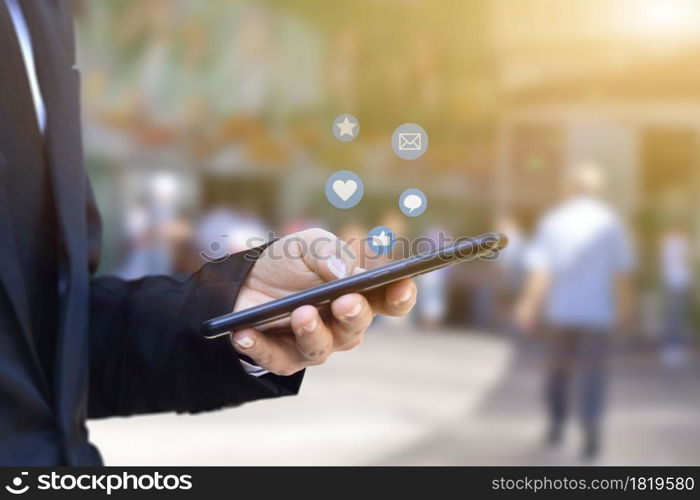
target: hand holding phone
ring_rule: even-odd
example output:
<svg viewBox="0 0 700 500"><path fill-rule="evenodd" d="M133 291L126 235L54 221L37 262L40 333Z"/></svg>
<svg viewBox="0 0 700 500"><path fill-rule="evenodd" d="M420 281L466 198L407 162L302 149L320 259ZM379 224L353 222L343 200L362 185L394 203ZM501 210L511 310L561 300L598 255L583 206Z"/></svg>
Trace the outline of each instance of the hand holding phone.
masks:
<svg viewBox="0 0 700 500"><path fill-rule="evenodd" d="M334 257L323 257L323 251L319 252L322 258L313 257L314 251L310 251L302 258L293 259L298 264L308 259L308 264L296 265L287 270L284 266L276 269L263 254L261 265L264 275L275 276L265 286L258 285L258 280L249 278L250 286L259 293L253 295L253 300L238 300L234 312L205 322L202 328L204 336L211 339L232 330L276 322L277 325L297 308L306 305L322 307L345 294L360 293L372 298L382 294L380 287L459 262L471 260L478 257L495 257L498 251L508 243L506 237L497 233L488 233L472 238L464 238L446 247L438 248L359 274L354 273L354 264L350 261L344 262ZM350 272L337 273L333 270L346 265ZM292 286L277 284L279 280Z"/></svg>
<svg viewBox="0 0 700 500"><path fill-rule="evenodd" d="M339 241L332 233L319 229L311 229L281 239L272 244L260 255L243 284L236 300L233 314L207 321L202 327L205 337L212 338L234 332L232 338L234 347L241 353L252 359L254 363L276 374L288 375L309 366L322 363L334 351L350 349L360 343L375 314L402 316L410 311L415 301L417 287L410 279L398 280L390 285L363 295L350 291L338 294L323 303L329 307L323 315L313 302L296 302L282 313L275 316L264 314L260 321L234 321L239 317L318 287L364 274L357 274L358 262L345 251L338 255ZM264 334L259 328L263 324Z"/></svg>

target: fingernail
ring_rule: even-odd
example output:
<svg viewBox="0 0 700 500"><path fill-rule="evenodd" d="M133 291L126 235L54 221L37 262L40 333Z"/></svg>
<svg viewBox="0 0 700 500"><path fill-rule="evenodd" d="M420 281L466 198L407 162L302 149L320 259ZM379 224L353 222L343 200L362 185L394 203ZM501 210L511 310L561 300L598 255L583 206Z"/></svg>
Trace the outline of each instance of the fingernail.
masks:
<svg viewBox="0 0 700 500"><path fill-rule="evenodd" d="M328 266L331 272L338 278L344 278L347 272L345 263L339 258L335 256L330 256L328 260Z"/></svg>
<svg viewBox="0 0 700 500"><path fill-rule="evenodd" d="M307 333L311 333L315 331L317 329L318 323L317 319L315 317L311 322L306 325L302 327L302 330Z"/></svg>
<svg viewBox="0 0 700 500"><path fill-rule="evenodd" d="M234 339L237 345L244 349L248 349L252 348L255 344L255 340L252 336L248 335L243 335L239 337L234 337Z"/></svg>
<svg viewBox="0 0 700 500"><path fill-rule="evenodd" d="M396 303L398 305L403 305L407 303L412 299L413 295L413 290L409 289L400 297Z"/></svg>
<svg viewBox="0 0 700 500"><path fill-rule="evenodd" d="M359 303L344 315L344 319L353 319L357 317L362 311L362 304L359 304Z"/></svg>

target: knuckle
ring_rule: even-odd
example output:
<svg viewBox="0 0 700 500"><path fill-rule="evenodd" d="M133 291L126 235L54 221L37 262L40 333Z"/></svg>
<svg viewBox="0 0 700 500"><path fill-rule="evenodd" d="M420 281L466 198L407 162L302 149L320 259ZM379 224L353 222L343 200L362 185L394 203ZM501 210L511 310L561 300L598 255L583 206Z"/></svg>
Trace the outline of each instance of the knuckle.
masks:
<svg viewBox="0 0 700 500"><path fill-rule="evenodd" d="M326 363L329 357L328 353L314 360L311 364L314 366L316 366L321 365Z"/></svg>
<svg viewBox="0 0 700 500"><path fill-rule="evenodd" d="M318 239L322 239L330 241L328 242L335 240L335 236L333 233L321 228L316 227L307 229L298 234L303 240L308 241L312 241Z"/></svg>
<svg viewBox="0 0 700 500"><path fill-rule="evenodd" d="M307 229L301 232L303 233L300 234L306 235L317 236L321 235L322 236L332 236L334 235L330 232L322 228L318 227L313 227Z"/></svg>
<svg viewBox="0 0 700 500"><path fill-rule="evenodd" d="M258 360L260 366L265 366L270 367L274 366L276 361L275 357L271 351L266 351L258 355L253 358Z"/></svg>
<svg viewBox="0 0 700 500"><path fill-rule="evenodd" d="M353 330L349 336L351 340L353 340L363 335L369 326L369 324L365 324L367 325L363 325L357 329Z"/></svg>
<svg viewBox="0 0 700 500"><path fill-rule="evenodd" d="M342 351L354 349L362 343L363 339L362 331L359 331L354 334L352 338L350 338L340 346L339 350L344 350Z"/></svg>
<svg viewBox="0 0 700 500"><path fill-rule="evenodd" d="M367 308L360 317L345 320L341 320L340 325L345 334L353 336L363 332L369 327L373 320L371 309Z"/></svg>
<svg viewBox="0 0 700 500"><path fill-rule="evenodd" d="M369 328L372 322L373 317L369 314L356 323L347 328L345 335L351 339L361 335Z"/></svg>
<svg viewBox="0 0 700 500"><path fill-rule="evenodd" d="M362 338L360 337L356 337L356 338L349 342L346 346L347 349L351 349L355 348L361 344L362 342Z"/></svg>
<svg viewBox="0 0 700 500"><path fill-rule="evenodd" d="M309 360L313 362L316 362L323 359L327 358L327 351L324 347L319 349L310 351L306 353L305 352L305 357Z"/></svg>
<svg viewBox="0 0 700 500"><path fill-rule="evenodd" d="M278 368L274 370L271 371L276 374L282 376L290 376L297 372L302 368L292 365L283 365Z"/></svg>

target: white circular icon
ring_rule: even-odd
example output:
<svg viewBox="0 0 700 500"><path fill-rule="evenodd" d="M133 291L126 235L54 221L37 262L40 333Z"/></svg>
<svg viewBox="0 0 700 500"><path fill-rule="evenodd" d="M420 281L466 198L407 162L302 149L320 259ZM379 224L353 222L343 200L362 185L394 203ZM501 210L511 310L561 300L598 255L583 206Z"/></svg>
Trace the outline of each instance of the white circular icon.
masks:
<svg viewBox="0 0 700 500"><path fill-rule="evenodd" d="M367 245L375 254L384 255L390 253L393 248L395 240L394 231L388 227L384 226L377 226L368 233Z"/></svg>
<svg viewBox="0 0 700 500"><path fill-rule="evenodd" d="M334 173L329 177L326 183L325 193L327 198L331 204L338 208L345 209L351 208L358 204L362 198L364 190L363 183L360 177L356 174L347 170L343 170Z"/></svg>
<svg viewBox="0 0 700 500"><path fill-rule="evenodd" d="M421 190L415 188L411 188L404 191L399 198L399 208L405 215L413 217L419 216L426 210L428 202L427 197Z"/></svg>
<svg viewBox="0 0 700 500"><path fill-rule="evenodd" d="M345 142L353 141L358 135L360 131L359 121L352 115L348 114L341 114L334 119L332 129L335 136L338 140Z"/></svg>
<svg viewBox="0 0 700 500"><path fill-rule="evenodd" d="M397 156L403 159L410 160L414 160L422 156L426 151L428 147L428 135L422 127L414 123L405 123L396 128L392 136L392 147Z"/></svg>

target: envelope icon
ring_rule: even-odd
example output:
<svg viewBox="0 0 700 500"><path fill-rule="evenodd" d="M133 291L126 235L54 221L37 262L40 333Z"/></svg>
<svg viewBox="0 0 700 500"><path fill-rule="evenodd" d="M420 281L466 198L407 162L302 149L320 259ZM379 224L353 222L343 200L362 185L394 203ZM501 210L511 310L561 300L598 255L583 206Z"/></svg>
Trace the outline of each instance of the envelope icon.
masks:
<svg viewBox="0 0 700 500"><path fill-rule="evenodd" d="M402 151L422 151L422 137L420 133L398 133L398 149Z"/></svg>

